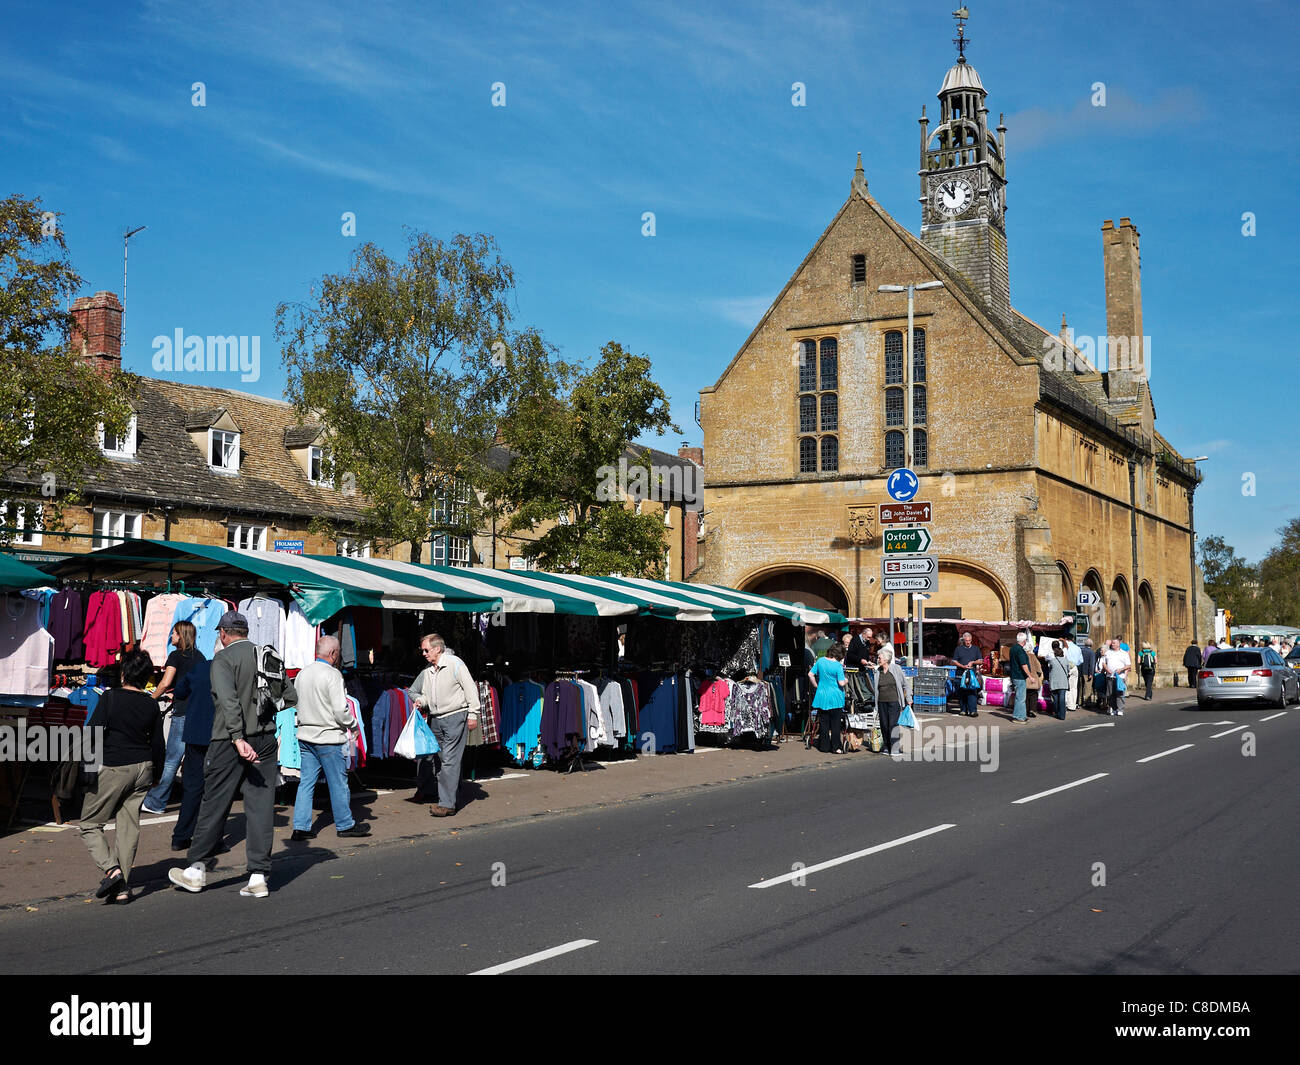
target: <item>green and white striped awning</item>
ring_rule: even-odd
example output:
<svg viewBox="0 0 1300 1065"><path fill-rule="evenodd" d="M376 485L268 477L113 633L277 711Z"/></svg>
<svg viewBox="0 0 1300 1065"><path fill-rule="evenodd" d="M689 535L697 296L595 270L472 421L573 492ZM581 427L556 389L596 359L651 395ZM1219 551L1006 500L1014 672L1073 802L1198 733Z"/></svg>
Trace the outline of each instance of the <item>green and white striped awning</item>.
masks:
<svg viewBox="0 0 1300 1065"><path fill-rule="evenodd" d="M165 580L188 582L185 591L196 592L206 581L214 586L235 580L255 586L289 588L310 622L318 623L348 606L437 611L570 614L605 617L651 616L681 621L715 621L751 616L781 616L798 623L838 624L842 616L715 586L640 579L425 565L393 560L239 551L222 547L167 541L129 540L113 547L69 557L47 568L63 580L139 581L156 585Z"/></svg>

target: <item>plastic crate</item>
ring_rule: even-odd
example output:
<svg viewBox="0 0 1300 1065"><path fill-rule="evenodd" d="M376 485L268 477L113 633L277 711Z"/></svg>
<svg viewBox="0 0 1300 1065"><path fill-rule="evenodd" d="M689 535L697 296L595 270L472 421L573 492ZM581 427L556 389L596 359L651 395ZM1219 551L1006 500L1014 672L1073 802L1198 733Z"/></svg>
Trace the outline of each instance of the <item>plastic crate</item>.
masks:
<svg viewBox="0 0 1300 1065"><path fill-rule="evenodd" d="M947 704L948 700L946 695L941 696L935 695L914 695L912 700L914 706L943 706Z"/></svg>

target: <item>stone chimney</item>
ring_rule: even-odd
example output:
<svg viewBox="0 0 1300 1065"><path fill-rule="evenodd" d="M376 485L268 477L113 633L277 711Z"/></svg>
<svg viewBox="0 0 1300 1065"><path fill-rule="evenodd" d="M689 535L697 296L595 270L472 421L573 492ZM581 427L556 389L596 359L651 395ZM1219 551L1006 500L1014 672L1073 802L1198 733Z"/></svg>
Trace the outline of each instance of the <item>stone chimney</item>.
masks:
<svg viewBox="0 0 1300 1065"><path fill-rule="evenodd" d="M83 355L99 372L106 375L121 368L121 339L123 307L116 293L102 290L91 297L80 297L73 302L71 310L76 326L72 339L74 344L79 344Z"/></svg>
<svg viewBox="0 0 1300 1065"><path fill-rule="evenodd" d="M1111 399L1136 399L1141 385L1147 376L1149 352L1145 351L1141 296L1139 232L1128 217L1122 217L1117 227L1110 219L1102 224L1107 328L1107 389Z"/></svg>

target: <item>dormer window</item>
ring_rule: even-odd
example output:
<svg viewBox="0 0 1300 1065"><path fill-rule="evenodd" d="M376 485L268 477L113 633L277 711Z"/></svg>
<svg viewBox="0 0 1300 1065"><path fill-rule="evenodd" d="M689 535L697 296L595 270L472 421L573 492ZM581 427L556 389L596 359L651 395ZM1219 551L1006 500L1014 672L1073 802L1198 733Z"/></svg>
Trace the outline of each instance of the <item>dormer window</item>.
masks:
<svg viewBox="0 0 1300 1065"><path fill-rule="evenodd" d="M320 446L314 445L308 448L308 478L314 484L324 484L323 467L323 450Z"/></svg>
<svg viewBox="0 0 1300 1065"><path fill-rule="evenodd" d="M131 458L135 456L137 443L136 434L136 416L133 414L124 430L120 434L110 430L101 425L99 429L99 442L102 453L108 457L121 458Z"/></svg>
<svg viewBox="0 0 1300 1065"><path fill-rule="evenodd" d="M220 429L209 429L209 465L212 470L227 472L237 472L239 468L239 433Z"/></svg>

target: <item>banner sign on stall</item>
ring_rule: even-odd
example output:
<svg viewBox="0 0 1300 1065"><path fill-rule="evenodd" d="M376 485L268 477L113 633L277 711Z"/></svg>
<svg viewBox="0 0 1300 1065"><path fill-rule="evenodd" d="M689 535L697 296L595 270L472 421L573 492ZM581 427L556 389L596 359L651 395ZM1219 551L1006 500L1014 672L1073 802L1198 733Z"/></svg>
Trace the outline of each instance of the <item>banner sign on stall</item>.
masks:
<svg viewBox="0 0 1300 1065"><path fill-rule="evenodd" d="M290 540L284 540L278 539L274 541L274 551L300 555L304 554L304 542L302 539Z"/></svg>

